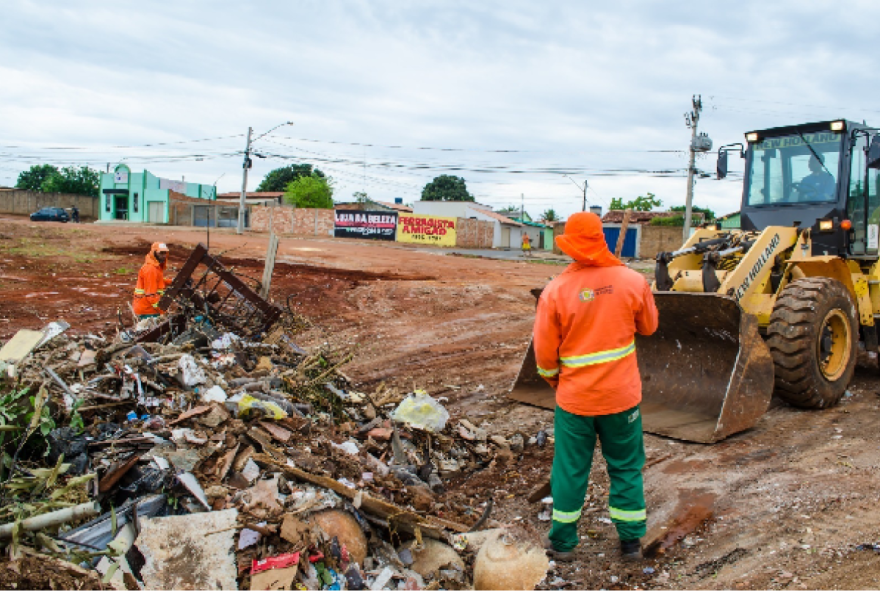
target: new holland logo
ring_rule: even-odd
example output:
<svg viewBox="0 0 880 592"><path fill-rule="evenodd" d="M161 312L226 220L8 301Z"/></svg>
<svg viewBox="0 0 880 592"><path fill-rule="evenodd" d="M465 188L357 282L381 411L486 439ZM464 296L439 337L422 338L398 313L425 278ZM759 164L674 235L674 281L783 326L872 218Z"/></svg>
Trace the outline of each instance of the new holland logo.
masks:
<svg viewBox="0 0 880 592"><path fill-rule="evenodd" d="M595 297L594 291L590 289L586 289L581 291L579 295L579 299L583 302L588 302L592 301Z"/></svg>

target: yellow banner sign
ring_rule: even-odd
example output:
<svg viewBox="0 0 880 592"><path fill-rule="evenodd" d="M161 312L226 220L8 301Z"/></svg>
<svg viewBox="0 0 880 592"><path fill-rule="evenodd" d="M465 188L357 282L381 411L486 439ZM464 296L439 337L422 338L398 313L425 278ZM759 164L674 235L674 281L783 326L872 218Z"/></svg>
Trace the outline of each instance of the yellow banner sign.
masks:
<svg viewBox="0 0 880 592"><path fill-rule="evenodd" d="M396 240L399 242L434 245L439 246L456 246L456 225L457 219L453 217L444 217L428 216L400 213L398 219Z"/></svg>

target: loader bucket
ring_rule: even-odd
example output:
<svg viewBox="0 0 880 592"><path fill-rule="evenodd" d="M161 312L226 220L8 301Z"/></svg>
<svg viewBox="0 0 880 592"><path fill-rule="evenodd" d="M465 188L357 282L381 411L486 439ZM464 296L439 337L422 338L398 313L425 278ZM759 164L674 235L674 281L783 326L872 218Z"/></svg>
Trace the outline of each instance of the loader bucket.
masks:
<svg viewBox="0 0 880 592"><path fill-rule="evenodd" d="M688 441L711 443L752 427L767 410L774 386L773 362L768 348L759 334L756 317L743 312L733 299L718 294L661 292L654 295L659 312L659 327L653 336L636 336L637 356L643 387L642 415L644 431ZM533 347L530 343L519 375L509 396L515 400L552 409L555 404L554 391L537 374Z"/></svg>

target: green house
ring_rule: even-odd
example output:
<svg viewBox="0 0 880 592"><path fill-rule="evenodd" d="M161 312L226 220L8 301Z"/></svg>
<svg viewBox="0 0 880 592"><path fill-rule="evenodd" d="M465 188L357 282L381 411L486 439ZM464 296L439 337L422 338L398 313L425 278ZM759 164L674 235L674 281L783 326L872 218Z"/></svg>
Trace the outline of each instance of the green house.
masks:
<svg viewBox="0 0 880 592"><path fill-rule="evenodd" d="M210 200L216 199L216 188L212 185L206 185L170 180L158 177L147 171L133 173L127 165L119 164L110 173L102 173L100 181L100 222L121 221L164 224L170 221L169 209L173 194L178 194L191 198Z"/></svg>
<svg viewBox="0 0 880 592"><path fill-rule="evenodd" d="M740 212L734 212L720 217L715 221L719 223L719 229L740 229L741 227Z"/></svg>

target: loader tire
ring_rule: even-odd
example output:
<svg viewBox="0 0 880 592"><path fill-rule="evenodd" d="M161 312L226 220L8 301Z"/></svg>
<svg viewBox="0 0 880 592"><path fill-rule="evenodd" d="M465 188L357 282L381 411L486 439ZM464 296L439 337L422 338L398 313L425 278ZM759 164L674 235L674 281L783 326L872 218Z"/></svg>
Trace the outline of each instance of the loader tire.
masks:
<svg viewBox="0 0 880 592"><path fill-rule="evenodd" d="M830 278L814 277L795 280L787 285L780 294L772 312L767 332L767 342L774 361L776 394L791 405L803 408L823 409L837 404L843 395L854 373L858 349L858 326L856 307L848 290L841 282Z"/></svg>

